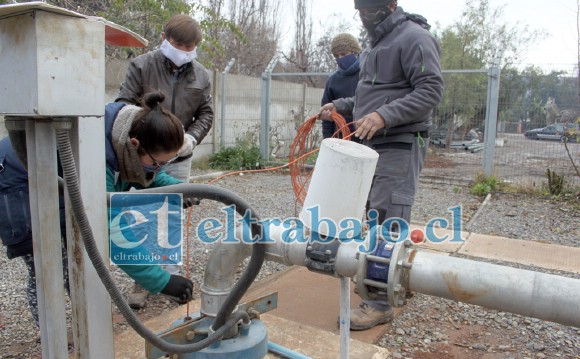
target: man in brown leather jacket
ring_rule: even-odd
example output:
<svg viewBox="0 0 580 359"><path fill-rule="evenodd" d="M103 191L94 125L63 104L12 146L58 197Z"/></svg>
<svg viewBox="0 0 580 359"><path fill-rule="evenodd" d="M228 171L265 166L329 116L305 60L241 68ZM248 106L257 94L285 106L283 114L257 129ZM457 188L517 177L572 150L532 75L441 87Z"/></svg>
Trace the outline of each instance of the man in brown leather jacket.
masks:
<svg viewBox="0 0 580 359"><path fill-rule="evenodd" d="M194 59L197 57L196 49L202 38L201 28L195 20L187 15L176 15L169 20L165 26L162 35L163 42L159 48L139 56L130 62L126 76L116 100L133 104L137 104L144 93L161 90L167 97L162 105L168 109L178 117L184 125L185 133L184 147L179 151L179 158L165 169L167 173L186 182L189 181L192 153L194 147L202 142L212 126L214 114L212 106L211 87L207 69Z"/></svg>

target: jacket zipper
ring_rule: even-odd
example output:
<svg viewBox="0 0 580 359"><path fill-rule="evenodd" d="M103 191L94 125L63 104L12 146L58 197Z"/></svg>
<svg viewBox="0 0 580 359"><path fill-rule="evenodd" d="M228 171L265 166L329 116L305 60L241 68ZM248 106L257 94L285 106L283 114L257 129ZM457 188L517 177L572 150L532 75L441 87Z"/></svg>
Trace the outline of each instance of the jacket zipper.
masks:
<svg viewBox="0 0 580 359"><path fill-rule="evenodd" d="M172 95L171 112L174 113L175 113L175 100L176 96L177 82L179 74L179 72L178 71L174 71L173 76L173 86Z"/></svg>
<svg viewBox="0 0 580 359"><path fill-rule="evenodd" d="M424 57L423 49L422 45L419 45L420 56L421 70L422 74L425 71L426 67L425 68Z"/></svg>

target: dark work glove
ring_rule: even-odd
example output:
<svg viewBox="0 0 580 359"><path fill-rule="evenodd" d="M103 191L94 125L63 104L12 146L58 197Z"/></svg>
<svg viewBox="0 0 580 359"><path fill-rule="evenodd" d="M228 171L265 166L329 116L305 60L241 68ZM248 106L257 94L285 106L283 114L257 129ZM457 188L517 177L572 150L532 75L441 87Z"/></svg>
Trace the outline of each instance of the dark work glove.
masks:
<svg viewBox="0 0 580 359"><path fill-rule="evenodd" d="M186 209L194 205L198 205L200 204L200 200L197 198L183 198L183 209Z"/></svg>
<svg viewBox="0 0 580 359"><path fill-rule="evenodd" d="M193 290L193 285L192 281L179 275L171 275L170 279L166 286L161 292L162 293L176 298L177 301L181 304L185 304L194 298L192 294Z"/></svg>

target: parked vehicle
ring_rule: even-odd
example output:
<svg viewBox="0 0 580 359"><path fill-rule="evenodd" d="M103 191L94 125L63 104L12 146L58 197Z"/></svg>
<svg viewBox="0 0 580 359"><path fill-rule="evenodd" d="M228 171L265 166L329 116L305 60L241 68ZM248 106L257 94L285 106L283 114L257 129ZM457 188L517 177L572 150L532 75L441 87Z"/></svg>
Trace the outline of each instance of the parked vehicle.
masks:
<svg viewBox="0 0 580 359"><path fill-rule="evenodd" d="M524 136L531 139L540 140L555 140L560 141L566 138L568 141L573 142L572 139L576 140L577 135L578 131L578 125L573 123L557 123L542 128L538 128L529 130L524 133Z"/></svg>

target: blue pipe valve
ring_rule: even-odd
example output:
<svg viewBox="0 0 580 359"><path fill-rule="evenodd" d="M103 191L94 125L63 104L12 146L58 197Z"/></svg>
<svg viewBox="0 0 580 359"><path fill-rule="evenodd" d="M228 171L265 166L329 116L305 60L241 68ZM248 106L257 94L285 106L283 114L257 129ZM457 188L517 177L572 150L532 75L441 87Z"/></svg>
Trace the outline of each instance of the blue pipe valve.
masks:
<svg viewBox="0 0 580 359"><path fill-rule="evenodd" d="M378 300L388 300L388 281L391 259L395 247L395 243L384 240L380 240L372 252L360 255L359 260L360 261L356 277L357 292L363 299Z"/></svg>
<svg viewBox="0 0 580 359"><path fill-rule="evenodd" d="M394 248L394 243L385 240L381 240L373 252L369 255L367 255L367 274L366 279L379 282L386 284L388 283L388 274L390 265L390 261Z"/></svg>

